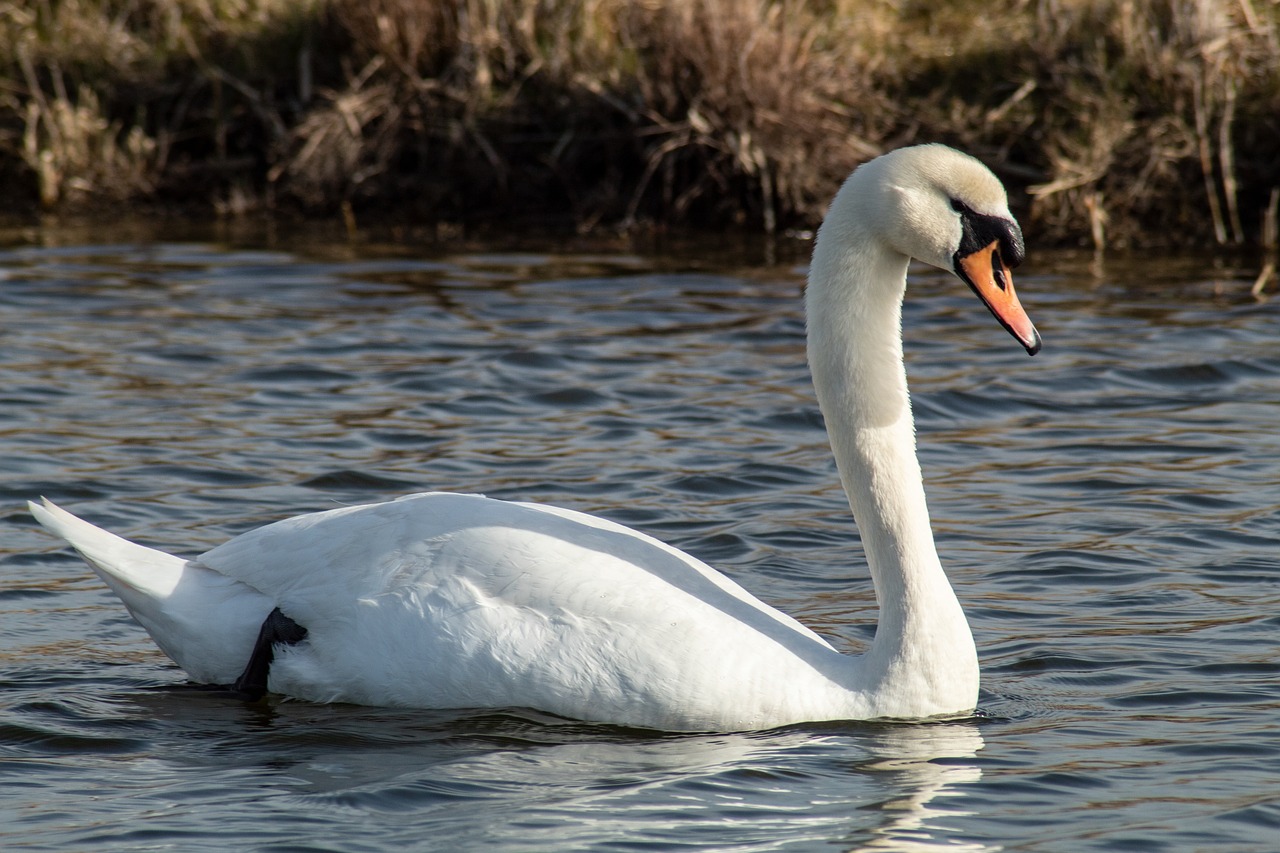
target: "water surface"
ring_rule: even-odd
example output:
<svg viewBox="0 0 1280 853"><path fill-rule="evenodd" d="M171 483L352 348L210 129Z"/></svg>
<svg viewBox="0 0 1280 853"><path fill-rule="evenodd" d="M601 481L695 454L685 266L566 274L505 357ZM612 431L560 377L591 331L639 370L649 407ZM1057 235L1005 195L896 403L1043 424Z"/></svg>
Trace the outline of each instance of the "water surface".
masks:
<svg viewBox="0 0 1280 853"><path fill-rule="evenodd" d="M1275 850L1280 833L1280 356L1275 344L1280 302L1249 297L1250 272L1193 260L1115 262L1097 275L1074 257L1034 254L1019 276L1019 289L1046 342L1031 360L954 278L916 269L904 318L922 458L940 551L973 626L984 669L980 716L929 725L823 724L752 734L670 736L559 720L532 712L421 712L277 702L251 707L192 687L75 556L34 526L21 504L42 493L114 531L181 554L195 554L238 532L290 514L438 488L553 502L623 521L689 550L852 651L874 632L874 599L814 403L803 353L802 263L739 262L706 252L448 250L407 244L329 245L291 238L228 240L190 234L141 240L34 232L0 248L0 525L0 845L6 849L513 850Z"/></svg>

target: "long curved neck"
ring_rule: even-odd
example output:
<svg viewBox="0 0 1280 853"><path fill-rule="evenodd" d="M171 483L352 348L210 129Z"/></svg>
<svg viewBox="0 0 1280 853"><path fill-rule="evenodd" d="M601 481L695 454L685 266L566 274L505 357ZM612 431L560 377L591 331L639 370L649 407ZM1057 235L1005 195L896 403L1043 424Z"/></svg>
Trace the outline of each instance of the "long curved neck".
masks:
<svg viewBox="0 0 1280 853"><path fill-rule="evenodd" d="M838 469L861 535L880 610L875 641L865 658L863 678L877 682L879 691L913 694L911 701L926 702L935 695L943 705L954 701L955 691L972 691L976 700L977 664L969 627L943 571L934 544L918 460L902 350L901 309L909 258L854 230L816 247L806 298L809 361Z"/></svg>

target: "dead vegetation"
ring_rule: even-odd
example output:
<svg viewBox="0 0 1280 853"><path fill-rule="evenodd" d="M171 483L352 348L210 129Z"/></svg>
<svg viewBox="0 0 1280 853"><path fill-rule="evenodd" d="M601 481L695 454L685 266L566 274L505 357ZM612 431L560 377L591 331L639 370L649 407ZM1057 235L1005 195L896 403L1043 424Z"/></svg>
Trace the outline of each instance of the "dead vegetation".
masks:
<svg viewBox="0 0 1280 853"><path fill-rule="evenodd" d="M998 0L943 4L892 0L0 0L0 172L15 199L51 209L136 203L204 205L231 214L257 208L460 221L551 221L583 228L651 222L711 226L735 222L769 230L815 223L838 181L858 162L901 143L948 141L985 158L1023 195L1024 213L1041 240L1100 246L1172 243L1261 244L1270 239L1280 175L1280 3L1270 0Z"/></svg>
<svg viewBox="0 0 1280 853"><path fill-rule="evenodd" d="M1041 122L1056 131L1045 139L1042 156L1048 179L1030 187L1038 219L1055 234L1087 229L1094 244L1142 242L1150 232L1180 241L1188 237L1224 245L1257 241L1267 196L1280 181L1276 158L1268 154L1280 117L1280 56L1277 52L1277 4L1256 8L1252 0L1171 0L1159 3L1082 3L1070 15L1056 8L1067 4L1044 4L1040 27L1045 47L1039 76L1056 96L1042 106Z"/></svg>

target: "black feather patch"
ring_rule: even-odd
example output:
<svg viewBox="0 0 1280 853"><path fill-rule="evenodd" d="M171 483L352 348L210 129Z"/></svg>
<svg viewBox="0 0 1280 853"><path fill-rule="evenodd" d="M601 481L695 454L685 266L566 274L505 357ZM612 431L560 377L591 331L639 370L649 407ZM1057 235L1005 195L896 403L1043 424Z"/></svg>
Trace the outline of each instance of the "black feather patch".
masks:
<svg viewBox="0 0 1280 853"><path fill-rule="evenodd" d="M978 213L957 199L952 199L952 207L961 214L962 236L957 257L964 257L986 247L993 242L998 242L1000 255L1006 265L1012 269L1020 265L1025 257L1025 247L1021 230L1016 221L996 216Z"/></svg>

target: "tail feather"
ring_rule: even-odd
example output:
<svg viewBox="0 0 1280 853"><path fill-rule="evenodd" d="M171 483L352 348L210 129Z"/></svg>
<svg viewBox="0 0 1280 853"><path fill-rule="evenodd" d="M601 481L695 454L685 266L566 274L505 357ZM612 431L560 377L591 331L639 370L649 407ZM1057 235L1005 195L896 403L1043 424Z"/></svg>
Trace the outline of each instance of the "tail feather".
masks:
<svg viewBox="0 0 1280 853"><path fill-rule="evenodd" d="M62 509L47 499L42 497L42 503L28 502L29 509L38 522L52 533L64 539L81 554L94 570L132 610L138 595L149 599L167 597L178 583L186 560L130 541L95 526Z"/></svg>
<svg viewBox="0 0 1280 853"><path fill-rule="evenodd" d="M145 628L160 648L195 680L212 683L231 683L249 658L259 626L275 604L262 593L198 563L128 541L83 520L43 498L41 505L30 501L28 507L41 526L70 543L122 601L136 620Z"/></svg>

